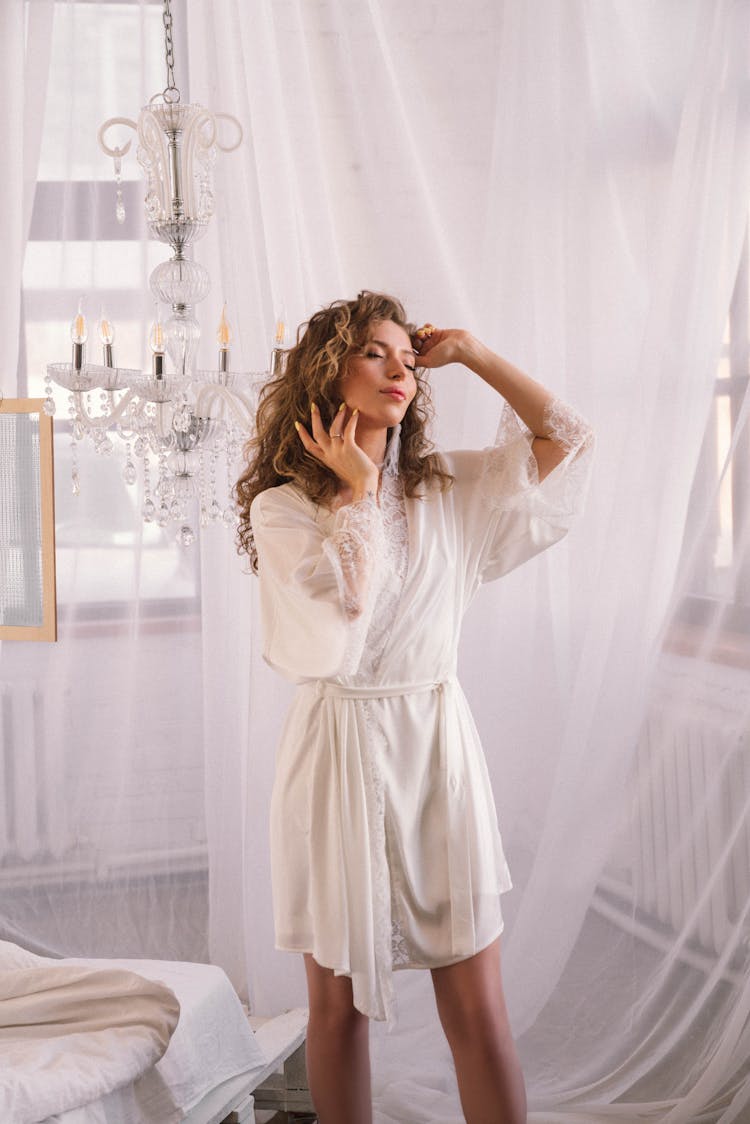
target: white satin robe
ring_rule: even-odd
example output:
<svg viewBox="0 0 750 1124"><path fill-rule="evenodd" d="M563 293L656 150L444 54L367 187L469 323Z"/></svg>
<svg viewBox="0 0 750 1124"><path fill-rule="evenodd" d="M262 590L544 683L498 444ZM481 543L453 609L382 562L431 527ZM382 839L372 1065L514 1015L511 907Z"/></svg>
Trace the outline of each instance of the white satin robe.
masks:
<svg viewBox="0 0 750 1124"><path fill-rule="evenodd" d="M273 488L256 497L250 515L258 554L265 659L283 675L299 684L279 745L271 814L271 848L277 948L311 953L319 964L352 978L355 1007L376 1020L393 1017L392 968L441 966L469 957L491 943L503 929L499 895L511 887L482 748L455 669L462 616L482 583L495 579L562 538L583 495L592 443L587 424L558 402L552 413L553 430L568 451L565 460L539 485L529 435L506 406L498 445L490 449L443 454L445 465L455 478L452 488L405 500L398 478L384 478L380 508L372 501L346 505L334 513L315 505L294 484ZM368 595L359 603L356 578L368 574Z"/></svg>

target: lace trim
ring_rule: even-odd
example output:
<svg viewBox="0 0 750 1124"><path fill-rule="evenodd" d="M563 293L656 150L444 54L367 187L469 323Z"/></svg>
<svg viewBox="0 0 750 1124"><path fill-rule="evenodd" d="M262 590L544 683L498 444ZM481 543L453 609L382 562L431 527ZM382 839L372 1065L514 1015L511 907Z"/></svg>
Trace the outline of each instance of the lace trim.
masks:
<svg viewBox="0 0 750 1124"><path fill-rule="evenodd" d="M335 571L344 610L349 619L356 619L365 611L372 589L377 560L383 551L383 527L380 509L374 498L369 497L341 507L336 513L334 531L323 545Z"/></svg>
<svg viewBox="0 0 750 1124"><path fill-rule="evenodd" d="M546 433L550 439L564 449L567 454L584 447L591 442L593 435L591 428L585 420L572 408L557 398L552 398L544 409L543 422Z"/></svg>
<svg viewBox="0 0 750 1124"><path fill-rule="evenodd" d="M403 932L401 924L398 920L392 918L391 943L392 964L393 968L406 967L410 966L413 961L407 940Z"/></svg>
<svg viewBox="0 0 750 1124"><path fill-rule="evenodd" d="M381 572L378 579L378 589L358 673L359 678L372 678L377 671L399 610L403 586L408 567L408 527L402 483L399 478L384 475L381 484L380 506L383 532L383 551Z"/></svg>
<svg viewBox="0 0 750 1124"><path fill-rule="evenodd" d="M545 408L544 423L551 439L560 444L566 454L565 459L540 484L536 460L531 445L532 434L506 402L498 429L496 445L487 452L482 481L485 497L493 508L503 511L526 511L563 526L568 526L580 509L585 495L593 452L593 431L587 422L571 408L557 399L552 399Z"/></svg>
<svg viewBox="0 0 750 1124"><path fill-rule="evenodd" d="M386 824L385 791L379 764L379 755L387 748L385 737L374 716L371 705L364 699L362 704L367 734L367 746L364 753L365 779L368 790L368 813L372 827L370 838L373 885L374 947L376 967L379 977L397 967L411 966L415 960L399 914L399 904L402 888L399 863L394 855Z"/></svg>

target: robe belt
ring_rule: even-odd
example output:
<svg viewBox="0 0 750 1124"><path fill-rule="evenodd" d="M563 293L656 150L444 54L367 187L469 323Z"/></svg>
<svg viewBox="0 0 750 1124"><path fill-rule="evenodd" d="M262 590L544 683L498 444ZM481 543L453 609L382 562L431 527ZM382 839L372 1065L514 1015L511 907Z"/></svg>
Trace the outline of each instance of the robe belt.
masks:
<svg viewBox="0 0 750 1124"><path fill-rule="evenodd" d="M457 678L452 675L442 680L403 684L387 684L370 686L342 684L331 680L319 680L314 683L318 696L357 700L376 700L437 691L439 699L439 760L445 798L451 919L452 958L468 957L476 952L471 849L471 838L468 830L461 732L457 722Z"/></svg>
<svg viewBox="0 0 750 1124"><path fill-rule="evenodd" d="M391 698L432 691L441 691L448 683L456 681L452 678L421 683L378 685L370 687L360 685L347 685L331 680L315 680L315 688L317 693L322 696L331 696L343 698L366 699Z"/></svg>

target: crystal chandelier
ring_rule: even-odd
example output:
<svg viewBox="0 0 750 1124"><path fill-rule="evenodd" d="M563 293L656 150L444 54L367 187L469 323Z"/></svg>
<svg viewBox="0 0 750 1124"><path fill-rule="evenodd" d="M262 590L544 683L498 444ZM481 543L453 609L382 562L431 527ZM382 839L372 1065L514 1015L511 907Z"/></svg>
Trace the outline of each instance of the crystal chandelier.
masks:
<svg viewBox="0 0 750 1124"><path fill-rule="evenodd" d="M45 413L55 413L52 383L68 390L73 449L73 492L80 490L75 446L88 437L99 454L111 453L115 436L125 443L124 479L129 486L137 483L139 463L143 482L143 520L163 526L176 525L178 540L187 547L196 538L192 523L196 513L202 525L218 521L234 527L237 515L232 496L236 463L251 426L259 386L267 375L234 372L230 368L231 331L223 310L218 332L218 370L196 370L195 361L201 331L192 307L207 296L210 286L207 269L184 254L205 232L214 210L213 169L217 151L232 152L242 141L241 123L227 114L213 114L198 104L182 104L175 80L170 1L163 0L167 85L141 111L137 122L125 117L110 118L99 129L99 144L114 161L117 221L125 221L121 187L121 162L133 143L111 147L106 140L112 128L132 128L138 137L137 157L147 179L145 206L149 234L170 246L174 255L154 268L149 281L157 310L150 334L152 361L149 372L118 367L114 361L114 329L103 313L99 325L103 361L99 365L86 360L87 328L81 302L71 326L72 361L47 366ZM278 322L272 364L277 370L283 362L284 326ZM233 143L220 143L217 122L225 122L236 131ZM159 306L169 306L170 313L163 320Z"/></svg>

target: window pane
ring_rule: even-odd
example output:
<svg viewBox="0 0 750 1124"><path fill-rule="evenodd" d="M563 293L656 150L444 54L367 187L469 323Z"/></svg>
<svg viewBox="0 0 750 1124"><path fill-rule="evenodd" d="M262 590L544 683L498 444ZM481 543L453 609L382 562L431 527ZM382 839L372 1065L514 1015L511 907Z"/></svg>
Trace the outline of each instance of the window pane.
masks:
<svg viewBox="0 0 750 1124"><path fill-rule="evenodd" d="M43 137L38 175L39 180L79 180L110 179L113 174L113 161L102 152L97 142L97 132L103 121L115 115L135 119L141 107L166 85L161 5L141 3L77 3L55 3L55 22ZM130 153L123 159L122 174L124 179L139 179L140 173L133 142ZM110 147L122 146L135 136L131 130L121 129L111 136ZM81 143L78 134L90 138L90 143Z"/></svg>
<svg viewBox="0 0 750 1124"><path fill-rule="evenodd" d="M199 591L197 546L183 547L175 541L176 528L165 530L153 523L144 524L140 514L142 501L140 472L138 483L129 487L123 480L124 450L119 440L110 456L97 456L88 440L77 446L80 493L73 495L71 445L68 434L58 427L55 443L56 531L58 598L60 605L70 602L78 604L129 602L137 598L170 601L196 598Z"/></svg>
<svg viewBox="0 0 750 1124"><path fill-rule="evenodd" d="M717 593L724 592L722 577L726 576L733 559L733 513L732 482L733 466L731 462L725 466L731 443L732 435L731 401L728 395L720 395L716 401L716 477L721 479L719 491L718 524L718 536L713 560L716 573L717 588L711 592Z"/></svg>
<svg viewBox="0 0 750 1124"><path fill-rule="evenodd" d="M158 263L170 257L169 247L160 242L96 241L40 242L28 241L24 264L23 285L25 290L46 289L67 289L77 293L71 315L75 315L78 296L93 290L131 289L136 290L147 290L148 276ZM98 308L86 310L87 315L98 315Z"/></svg>

